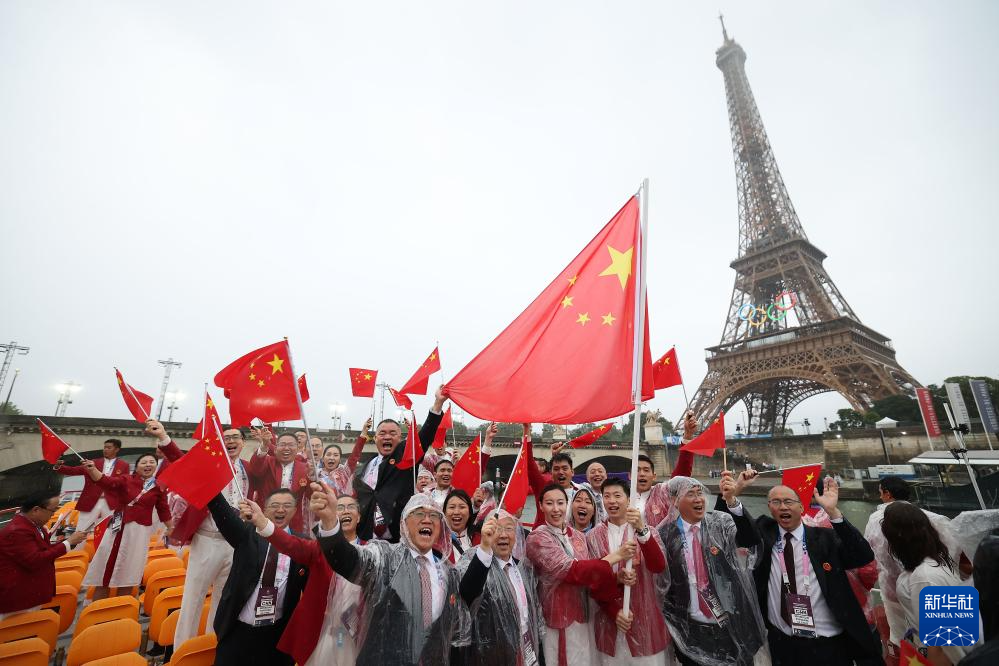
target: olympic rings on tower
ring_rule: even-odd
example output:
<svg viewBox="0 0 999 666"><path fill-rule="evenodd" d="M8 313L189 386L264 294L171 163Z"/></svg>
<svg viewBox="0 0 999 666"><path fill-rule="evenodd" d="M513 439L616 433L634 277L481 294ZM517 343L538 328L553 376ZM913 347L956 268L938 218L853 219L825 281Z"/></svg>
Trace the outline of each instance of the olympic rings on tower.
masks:
<svg viewBox="0 0 999 666"><path fill-rule="evenodd" d="M739 319L747 322L751 327L759 328L765 325L768 321L775 322L781 321L786 317L786 313L797 305L798 300L794 291L786 290L777 294L771 303L764 307L748 303L741 306L737 313Z"/></svg>

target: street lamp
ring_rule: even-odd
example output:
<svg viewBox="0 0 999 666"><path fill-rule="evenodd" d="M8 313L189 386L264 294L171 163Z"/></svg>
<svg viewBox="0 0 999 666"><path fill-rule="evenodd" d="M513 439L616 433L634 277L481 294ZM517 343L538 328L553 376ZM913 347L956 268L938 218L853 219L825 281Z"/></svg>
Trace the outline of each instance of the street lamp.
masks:
<svg viewBox="0 0 999 666"><path fill-rule="evenodd" d="M168 417L168 421L172 423L175 410L178 408L177 402L182 400L186 397L184 393L180 391L165 392L165 398L171 402L167 407L169 413Z"/></svg>
<svg viewBox="0 0 999 666"><path fill-rule="evenodd" d="M72 396L82 388L82 386L73 381L69 381L56 385L55 388L59 394L55 416L64 416L67 408L73 401Z"/></svg>
<svg viewBox="0 0 999 666"><path fill-rule="evenodd" d="M330 405L331 417L333 424L333 428L339 430L342 424L342 415L345 410L345 405L338 402Z"/></svg>

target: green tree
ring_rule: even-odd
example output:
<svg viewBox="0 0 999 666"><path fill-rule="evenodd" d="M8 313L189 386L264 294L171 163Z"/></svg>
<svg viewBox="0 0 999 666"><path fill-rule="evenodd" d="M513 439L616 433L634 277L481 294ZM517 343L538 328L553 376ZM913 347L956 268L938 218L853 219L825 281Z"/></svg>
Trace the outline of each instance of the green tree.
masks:
<svg viewBox="0 0 999 666"><path fill-rule="evenodd" d="M0 403L0 414L5 415L19 415L23 414L22 410L16 406L16 404L9 402Z"/></svg>
<svg viewBox="0 0 999 666"><path fill-rule="evenodd" d="M913 396L902 394L887 397L874 402L874 410L878 413L901 422L919 422L921 419L918 402Z"/></svg>

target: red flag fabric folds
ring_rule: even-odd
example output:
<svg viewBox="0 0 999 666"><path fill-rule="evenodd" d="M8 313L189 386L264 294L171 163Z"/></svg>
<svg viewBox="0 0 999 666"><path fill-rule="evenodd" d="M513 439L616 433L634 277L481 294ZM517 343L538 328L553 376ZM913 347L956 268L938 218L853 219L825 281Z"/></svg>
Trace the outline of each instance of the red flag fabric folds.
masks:
<svg viewBox="0 0 999 666"><path fill-rule="evenodd" d="M712 456L715 450L725 447L724 412L720 412L718 418L705 430L691 441L681 447L680 451L688 451L697 455Z"/></svg>
<svg viewBox="0 0 999 666"><path fill-rule="evenodd" d="M481 484L482 472L481 468L480 435L476 435L473 441L454 465L451 481L452 487L463 490L471 496Z"/></svg>
<svg viewBox="0 0 999 666"><path fill-rule="evenodd" d="M433 448L438 449L444 446L446 442L446 434L447 430L453 427L453 422L451 414L451 408L449 405L445 411L444 411L440 425L438 426L433 444Z"/></svg>
<svg viewBox="0 0 999 666"><path fill-rule="evenodd" d="M670 349L667 353L653 364L653 380L655 389L663 389L682 384L682 378L676 356L676 352L675 347Z"/></svg>
<svg viewBox="0 0 999 666"><path fill-rule="evenodd" d="M302 402L308 401L309 397L309 392L305 374L302 374L298 379L299 394Z"/></svg>
<svg viewBox="0 0 999 666"><path fill-rule="evenodd" d="M416 422L415 413L409 423L403 457L394 463L398 469L409 469L415 465L417 458L417 449L420 445L418 437L418 427ZM390 465L394 462L390 459Z"/></svg>
<svg viewBox="0 0 999 666"><path fill-rule="evenodd" d="M197 425L192 438L197 441L206 438L205 423L209 424L207 432L211 434L215 434L214 426L212 426L212 422L218 423L221 430L221 421L219 417L217 409L213 401L206 391L205 398L205 404L204 417Z"/></svg>
<svg viewBox="0 0 999 666"><path fill-rule="evenodd" d="M900 654L898 664L901 666L932 666L932 662L922 655L911 641L903 639L900 648Z"/></svg>
<svg viewBox="0 0 999 666"><path fill-rule="evenodd" d="M226 487L233 478L233 474L224 445L215 433L211 432L189 451L159 474L157 480L160 485L173 491L199 509L204 509L209 501Z"/></svg>
<svg viewBox="0 0 999 666"><path fill-rule="evenodd" d="M405 395L390 387L388 390L394 401L397 406L404 409L412 409L412 401Z"/></svg>
<svg viewBox="0 0 999 666"><path fill-rule="evenodd" d="M636 287L640 246L639 201L637 195L628 202L582 251L520 315L446 385L445 393L466 411L482 419L503 422L537 422L559 424L573 424L605 420L633 410L632 381ZM645 400L654 395L646 318L644 335L642 396Z"/></svg>
<svg viewBox="0 0 999 666"><path fill-rule="evenodd" d="M525 447L523 443L521 447L504 494L502 498L500 507L514 515L524 507L529 490L529 482L527 470L527 460L525 454Z"/></svg>
<svg viewBox="0 0 999 666"><path fill-rule="evenodd" d="M216 385L226 390L230 401L230 421L234 427L248 426L254 417L269 423L288 420L297 420L302 418L296 397L295 385L289 362L289 350L287 341L282 341L253 351L232 362L217 374L214 379Z"/></svg>
<svg viewBox="0 0 999 666"><path fill-rule="evenodd" d="M65 442L57 435L45 424L40 419L36 419L40 429L42 438L41 442L42 454L43 459L51 464L55 464L65 451L69 449L69 445Z"/></svg>
<svg viewBox="0 0 999 666"><path fill-rule="evenodd" d="M115 369L118 385L127 408L132 415L138 422L143 423L149 419L154 399L150 396L139 391L125 382L121 373L116 367Z"/></svg>
<svg viewBox="0 0 999 666"><path fill-rule="evenodd" d="M804 508L807 509L811 504L813 496L813 492L820 477L822 466L821 464L814 465L785 470L782 475L782 485L786 486L794 490L797 494Z"/></svg>
<svg viewBox="0 0 999 666"><path fill-rule="evenodd" d="M94 548L98 548L110 524L111 519L113 518L114 514L112 513L100 521L95 525L93 530Z"/></svg>
<svg viewBox="0 0 999 666"><path fill-rule="evenodd" d="M573 448L581 448L590 445L609 432L612 428L614 424L604 424L591 431L569 441L567 444Z"/></svg>
<svg viewBox="0 0 999 666"><path fill-rule="evenodd" d="M355 397L365 397L370 398L374 396L376 386L377 374L377 370L372 370L361 368L349 368L352 394Z"/></svg>
<svg viewBox="0 0 999 666"><path fill-rule="evenodd" d="M440 370L439 350L436 346L433 351L409 380L408 380L398 392L405 394L411 394L426 395L428 388L428 379L430 375Z"/></svg>

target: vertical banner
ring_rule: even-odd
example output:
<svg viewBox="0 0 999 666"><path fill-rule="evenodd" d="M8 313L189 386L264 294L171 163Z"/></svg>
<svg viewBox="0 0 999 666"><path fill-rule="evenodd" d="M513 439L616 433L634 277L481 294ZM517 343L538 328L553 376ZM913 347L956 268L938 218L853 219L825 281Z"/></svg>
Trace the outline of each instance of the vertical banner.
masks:
<svg viewBox="0 0 999 666"><path fill-rule="evenodd" d="M957 382L945 382L945 387L949 402L956 421L958 425L965 424L970 428L971 422L970 414L964 401L960 386Z"/></svg>
<svg viewBox="0 0 999 666"><path fill-rule="evenodd" d="M979 413L984 428L986 432L994 434L999 433L999 418L997 415L995 407L991 399L987 383L983 380L974 379L969 381L970 388Z"/></svg>
<svg viewBox="0 0 999 666"><path fill-rule="evenodd" d="M940 437L942 433L940 427L939 421L935 411L931 395L928 389L924 388L916 388L915 390L925 428L929 437Z"/></svg>

